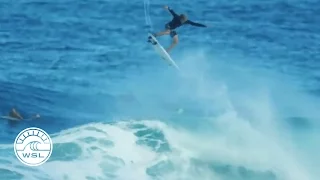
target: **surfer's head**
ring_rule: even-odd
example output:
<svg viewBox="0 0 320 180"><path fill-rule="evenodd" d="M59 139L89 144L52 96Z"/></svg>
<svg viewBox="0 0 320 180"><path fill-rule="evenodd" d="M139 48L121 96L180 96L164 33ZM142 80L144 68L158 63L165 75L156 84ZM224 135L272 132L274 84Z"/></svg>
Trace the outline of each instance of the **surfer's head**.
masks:
<svg viewBox="0 0 320 180"><path fill-rule="evenodd" d="M180 18L181 23L185 23L188 19L186 15L184 14L182 14L179 16Z"/></svg>

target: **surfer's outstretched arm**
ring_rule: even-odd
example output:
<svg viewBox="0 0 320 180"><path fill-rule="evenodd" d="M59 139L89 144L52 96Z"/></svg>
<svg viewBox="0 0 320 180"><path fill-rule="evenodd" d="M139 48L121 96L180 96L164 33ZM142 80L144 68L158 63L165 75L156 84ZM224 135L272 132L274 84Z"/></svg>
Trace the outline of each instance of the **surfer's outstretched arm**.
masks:
<svg viewBox="0 0 320 180"><path fill-rule="evenodd" d="M193 22L193 21L188 20L187 19L186 24L189 24L193 26L202 27L207 27L207 26L202 24Z"/></svg>
<svg viewBox="0 0 320 180"><path fill-rule="evenodd" d="M167 6L164 6L164 8L168 10L172 15L173 17L177 17L178 16L172 9Z"/></svg>
<svg viewBox="0 0 320 180"><path fill-rule="evenodd" d="M32 116L29 118L24 120L30 120L39 119L40 117L40 115L38 114L36 114Z"/></svg>

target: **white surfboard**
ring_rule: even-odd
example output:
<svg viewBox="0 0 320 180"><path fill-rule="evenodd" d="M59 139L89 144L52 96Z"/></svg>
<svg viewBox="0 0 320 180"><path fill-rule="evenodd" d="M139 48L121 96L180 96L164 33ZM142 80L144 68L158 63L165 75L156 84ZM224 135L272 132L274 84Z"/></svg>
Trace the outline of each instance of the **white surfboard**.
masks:
<svg viewBox="0 0 320 180"><path fill-rule="evenodd" d="M20 119L15 118L8 116L1 116L2 120L3 119L14 121L20 121Z"/></svg>
<svg viewBox="0 0 320 180"><path fill-rule="evenodd" d="M174 66L176 69L180 70L178 66L175 62L167 52L161 45L157 40L152 34L148 33L148 37L151 37L151 41L150 43L158 54L159 54L162 59L166 60L169 64Z"/></svg>

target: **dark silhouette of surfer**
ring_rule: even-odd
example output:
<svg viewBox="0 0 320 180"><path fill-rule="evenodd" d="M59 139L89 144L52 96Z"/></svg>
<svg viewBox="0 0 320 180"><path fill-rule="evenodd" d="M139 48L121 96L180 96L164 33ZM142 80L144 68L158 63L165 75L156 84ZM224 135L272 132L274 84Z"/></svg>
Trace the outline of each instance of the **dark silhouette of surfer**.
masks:
<svg viewBox="0 0 320 180"><path fill-rule="evenodd" d="M9 116L1 116L1 118L6 119L12 121L30 120L36 119L40 118L40 115L38 114L36 114L30 117L31 118L24 119L22 115L14 108L12 108L8 115Z"/></svg>

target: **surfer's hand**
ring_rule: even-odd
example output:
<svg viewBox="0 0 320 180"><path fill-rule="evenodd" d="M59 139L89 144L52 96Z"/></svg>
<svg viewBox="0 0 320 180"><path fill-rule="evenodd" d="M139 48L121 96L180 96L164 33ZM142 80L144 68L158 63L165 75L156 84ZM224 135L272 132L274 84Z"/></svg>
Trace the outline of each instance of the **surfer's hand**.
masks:
<svg viewBox="0 0 320 180"><path fill-rule="evenodd" d="M167 9L167 11L169 7L166 5L165 4L164 9Z"/></svg>

